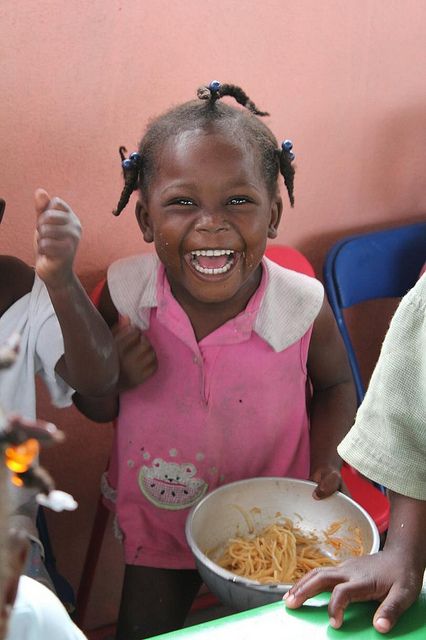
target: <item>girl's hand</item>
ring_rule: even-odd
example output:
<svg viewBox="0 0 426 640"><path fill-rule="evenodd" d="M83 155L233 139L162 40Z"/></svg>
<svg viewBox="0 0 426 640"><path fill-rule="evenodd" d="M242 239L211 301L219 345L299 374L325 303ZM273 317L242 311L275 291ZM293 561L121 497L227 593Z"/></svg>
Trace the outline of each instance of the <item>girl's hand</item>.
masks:
<svg viewBox="0 0 426 640"><path fill-rule="evenodd" d="M36 272L49 288L56 289L65 286L73 279L73 263L81 235L81 225L79 219L65 202L58 198L51 199L47 192L42 189L37 189L35 193L35 206L37 217L35 237L36 261Z"/></svg>
<svg viewBox="0 0 426 640"><path fill-rule="evenodd" d="M308 598L325 591L332 591L328 609L331 626L337 629L342 625L345 608L352 602L375 600L383 602L374 614L373 623L376 630L385 634L394 626L401 615L416 599L421 590L423 575L423 570L420 561L417 567L408 567L405 559L392 550L385 550L376 554L347 561L336 567L313 570L292 587L284 597L287 608L299 608Z"/></svg>
<svg viewBox="0 0 426 640"><path fill-rule="evenodd" d="M340 489L341 483L341 474L339 469L330 465L323 465L325 466L318 467L311 475L309 479L317 483L317 486L312 494L315 499L322 499L331 495L336 491Z"/></svg>
<svg viewBox="0 0 426 640"><path fill-rule="evenodd" d="M123 391L131 389L141 384L154 374L158 365L155 352L148 340L143 334L139 328L130 325L130 318L123 318L113 331L114 336L119 357L120 367L119 390Z"/></svg>

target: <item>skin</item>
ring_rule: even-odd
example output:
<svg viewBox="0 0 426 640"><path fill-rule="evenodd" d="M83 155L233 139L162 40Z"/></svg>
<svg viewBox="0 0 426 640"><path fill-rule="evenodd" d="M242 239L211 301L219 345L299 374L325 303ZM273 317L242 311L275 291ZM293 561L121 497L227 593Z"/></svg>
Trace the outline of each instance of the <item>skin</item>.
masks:
<svg viewBox="0 0 426 640"><path fill-rule="evenodd" d="M0 640L4 640L7 635L9 620L16 597L20 578L25 562L28 551L28 541L25 535L21 532L12 531L8 535L6 540L3 539L3 532L1 543L4 549L5 561L0 578L1 582L0 587Z"/></svg>
<svg viewBox="0 0 426 640"><path fill-rule="evenodd" d="M64 340L65 352L56 365L56 371L68 384L82 393L99 396L109 392L115 387L118 376L118 359L113 338L104 321L89 299L73 270L73 265L81 234L81 226L77 217L66 203L58 198L51 199L45 190L38 189L35 193L36 226L34 242L35 250L35 271L45 284L60 324ZM31 291L34 279L34 270L18 259L8 256L0 256L0 309L1 315L17 300Z"/></svg>
<svg viewBox="0 0 426 640"><path fill-rule="evenodd" d="M328 609L331 627L338 628L342 625L345 609L352 602L375 600L382 602L373 616L373 624L376 630L384 634L392 629L401 615L417 598L421 590L426 563L426 548L424 542L424 524L426 520L426 501L416 500L393 492L390 497L391 501L391 518L386 541L383 550L373 555L347 561L336 567L314 570L305 576L289 590L284 597L287 607L294 609L300 607L308 598L325 591L332 591Z"/></svg>
<svg viewBox="0 0 426 640"><path fill-rule="evenodd" d="M146 194L140 194L135 213L145 241L153 244L165 268L172 292L190 319L197 339L201 340L244 309L260 282L262 270L261 263L268 238L275 239L282 212L282 201L277 191L271 195L260 172L257 156L241 144L213 130L209 132L194 131L179 135L166 144L157 160L157 172ZM340 460L335 449L353 421L356 404L352 380L345 350L328 304L324 302L313 329L308 359L309 376L313 387L311 433L312 448L311 476L318 484L313 497L324 498L340 487ZM173 571L126 565L116 640L132 640L170 631L182 625L200 583L196 571ZM76 403L88 417L101 422L116 419L119 409L118 391L132 388L144 383L157 369L157 358L146 337L126 319L117 325L118 315L105 284L99 307L104 318L114 330L120 361L120 380L116 392L101 400L77 396ZM217 274L198 273L191 253L202 249L229 249L233 251L232 266L228 272ZM139 603L148 597L150 606L141 608Z"/></svg>

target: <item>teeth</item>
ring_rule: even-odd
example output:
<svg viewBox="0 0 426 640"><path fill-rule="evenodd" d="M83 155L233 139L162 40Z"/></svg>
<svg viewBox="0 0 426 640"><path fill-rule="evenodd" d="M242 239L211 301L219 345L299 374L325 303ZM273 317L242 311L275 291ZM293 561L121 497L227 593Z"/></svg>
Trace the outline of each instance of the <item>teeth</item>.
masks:
<svg viewBox="0 0 426 640"><path fill-rule="evenodd" d="M232 265L228 263L224 266L220 268L208 268L202 267L196 263L193 264L193 265L196 271L197 271L204 274L211 275L221 274L225 273L230 270Z"/></svg>
<svg viewBox="0 0 426 640"><path fill-rule="evenodd" d="M234 251L233 250L225 249L211 249L203 250L205 249L201 250L198 250L191 252L194 257L201 256L212 257L216 257L224 255L230 255L234 253Z"/></svg>

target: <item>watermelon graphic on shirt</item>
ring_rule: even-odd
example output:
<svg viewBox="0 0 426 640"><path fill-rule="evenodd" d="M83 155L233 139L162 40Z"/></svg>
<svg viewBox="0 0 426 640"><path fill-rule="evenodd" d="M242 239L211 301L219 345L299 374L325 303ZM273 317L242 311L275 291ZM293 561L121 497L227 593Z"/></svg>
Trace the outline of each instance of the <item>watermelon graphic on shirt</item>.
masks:
<svg viewBox="0 0 426 640"><path fill-rule="evenodd" d="M193 505L201 499L205 494L209 485L200 478L195 477L197 470L195 466L191 463L178 464L173 462L167 462L160 458L154 458L151 468L145 465L141 467L139 474L139 485L143 494L151 503L160 508L175 510L187 508Z"/></svg>

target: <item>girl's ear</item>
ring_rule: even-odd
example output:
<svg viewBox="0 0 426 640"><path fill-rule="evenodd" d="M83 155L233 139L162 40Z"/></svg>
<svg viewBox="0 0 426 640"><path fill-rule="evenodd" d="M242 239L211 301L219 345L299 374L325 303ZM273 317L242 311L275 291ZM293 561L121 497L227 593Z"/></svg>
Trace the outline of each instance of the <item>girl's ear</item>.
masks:
<svg viewBox="0 0 426 640"><path fill-rule="evenodd" d="M154 242L154 236L150 217L145 204L142 200L139 199L136 205L135 212L138 223L143 235L145 242L150 243Z"/></svg>
<svg viewBox="0 0 426 640"><path fill-rule="evenodd" d="M270 221L268 229L268 238L273 239L277 237L277 233L282 214L283 206L282 200L281 196L277 195L274 199L271 204L271 210Z"/></svg>

